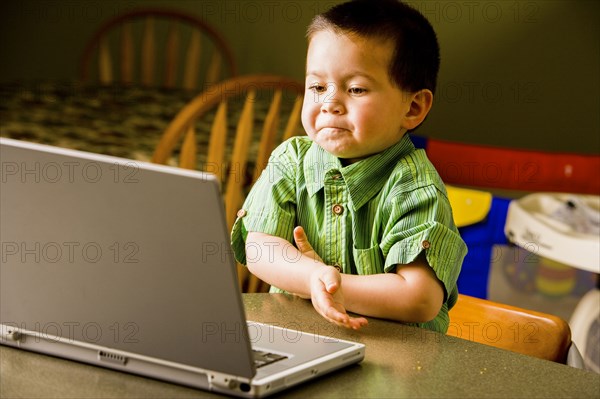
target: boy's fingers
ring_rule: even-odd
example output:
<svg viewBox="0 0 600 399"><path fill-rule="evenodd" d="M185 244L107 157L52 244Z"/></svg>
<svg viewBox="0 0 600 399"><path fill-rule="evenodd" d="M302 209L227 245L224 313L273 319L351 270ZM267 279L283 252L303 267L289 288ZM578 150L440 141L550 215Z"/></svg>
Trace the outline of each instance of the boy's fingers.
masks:
<svg viewBox="0 0 600 399"><path fill-rule="evenodd" d="M335 322L340 323L343 325L347 325L349 322L349 316L345 313L340 312L340 311L335 308L330 306L325 311L325 317Z"/></svg>
<svg viewBox="0 0 600 399"><path fill-rule="evenodd" d="M368 325L368 321L366 319L362 318L350 318L349 322L347 327L357 330L363 327Z"/></svg>
<svg viewBox="0 0 600 399"><path fill-rule="evenodd" d="M315 304L319 313L328 321L342 327L357 330L369 324L367 319L362 317L351 317L346 313L336 308L329 298L322 298L323 301L318 300Z"/></svg>
<svg viewBox="0 0 600 399"><path fill-rule="evenodd" d="M332 294L336 292L339 286L338 279L334 272L333 274L329 269L325 270L323 274L321 274L320 279L323 285L328 293Z"/></svg>
<svg viewBox="0 0 600 399"><path fill-rule="evenodd" d="M330 294L334 294L339 288L341 282L339 273L333 268L330 268L322 275L321 280L324 285L326 289Z"/></svg>
<svg viewBox="0 0 600 399"><path fill-rule="evenodd" d="M336 309L330 308L326 313L326 318L331 322L343 327L352 329L357 330L363 327L368 325L367 319L363 317L352 317L346 313L343 313Z"/></svg>
<svg viewBox="0 0 600 399"><path fill-rule="evenodd" d="M337 282L330 282L325 284L328 293L333 294L337 291L338 287L338 286Z"/></svg>
<svg viewBox="0 0 600 399"><path fill-rule="evenodd" d="M348 318L347 314L339 310L335 307L335 303L332 296L325 291L322 291L313 298L313 304L317 309L323 316L331 321L336 322L347 322Z"/></svg>
<svg viewBox="0 0 600 399"><path fill-rule="evenodd" d="M301 226L297 226L293 231L294 235L294 239L298 248L298 250L302 253L313 251L313 249L309 242L305 233L302 227Z"/></svg>

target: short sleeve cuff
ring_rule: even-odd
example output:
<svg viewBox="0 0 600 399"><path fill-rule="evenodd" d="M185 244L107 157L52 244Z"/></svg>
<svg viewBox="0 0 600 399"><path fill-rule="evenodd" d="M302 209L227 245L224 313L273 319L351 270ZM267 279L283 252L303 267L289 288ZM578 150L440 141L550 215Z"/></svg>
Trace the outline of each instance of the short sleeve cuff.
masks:
<svg viewBox="0 0 600 399"><path fill-rule="evenodd" d="M403 240L396 243L391 247L386 257L386 261L384 267L384 272L394 272L396 265L401 264L407 264L415 260L418 255L424 251L426 255L427 262L431 266L439 280L443 282L447 293L452 292L456 284L463 260L467 252L467 248L464 242L458 233L441 224L436 224L431 227Z"/></svg>
<svg viewBox="0 0 600 399"><path fill-rule="evenodd" d="M260 212L252 213L242 209L239 213L233 227L231 235L232 247L235 258L238 262L245 265L247 263L245 251L245 244L248 232L258 232L282 238L290 242L293 240L293 232L294 224L291 216L283 212Z"/></svg>

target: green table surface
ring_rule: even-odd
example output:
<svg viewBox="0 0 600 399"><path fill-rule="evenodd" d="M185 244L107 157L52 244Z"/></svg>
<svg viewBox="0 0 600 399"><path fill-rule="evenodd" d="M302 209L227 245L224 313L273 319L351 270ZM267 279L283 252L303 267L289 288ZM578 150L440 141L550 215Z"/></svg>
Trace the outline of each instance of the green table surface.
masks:
<svg viewBox="0 0 600 399"><path fill-rule="evenodd" d="M499 398L600 397L600 375L566 366L384 320L370 319L368 327L358 331L349 331L330 324L316 314L309 301L282 294L243 294L248 319L333 337L354 340L366 344L366 356L362 362L284 392L279 396L309 398L333 397L356 398L400 398L404 397L449 398ZM210 393L147 378L11 348L0 346L0 398L190 398L216 396Z"/></svg>

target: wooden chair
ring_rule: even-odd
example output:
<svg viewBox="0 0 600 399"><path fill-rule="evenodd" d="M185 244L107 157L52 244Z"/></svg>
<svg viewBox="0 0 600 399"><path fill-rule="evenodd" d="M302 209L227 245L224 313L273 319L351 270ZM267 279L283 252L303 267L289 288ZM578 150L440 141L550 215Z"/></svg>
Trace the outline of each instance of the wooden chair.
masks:
<svg viewBox="0 0 600 399"><path fill-rule="evenodd" d="M303 98L304 88L303 83L285 77L270 75L248 75L229 79L213 86L191 100L176 116L167 128L155 150L152 161L161 164L173 164L178 154L179 158L177 165L183 168L204 170L220 175L224 188L224 198L227 224L231 228L238 212L251 185L259 176L276 144L295 135L304 134L299 122ZM243 267L238 265L238 273L240 288L246 292L258 292L265 291L267 287ZM238 105L239 117L228 117L234 106ZM279 128L280 119L285 112L288 116L283 129ZM174 150L182 140L181 148L178 152ZM255 128L255 122L260 122L261 128Z"/></svg>
<svg viewBox="0 0 600 399"><path fill-rule="evenodd" d="M456 304L450 311L450 323L447 335L453 336L544 359L566 364L571 342L571 332L567 322L556 316L502 304L461 294Z"/></svg>
<svg viewBox="0 0 600 399"><path fill-rule="evenodd" d="M80 78L85 83L96 80L102 85L117 84L138 84L143 86L187 89L196 90L237 74L237 67L229 46L219 32L207 23L189 13L176 10L159 8L143 8L132 10L113 17L100 26L86 46L80 62ZM97 69L92 66L97 60Z"/></svg>

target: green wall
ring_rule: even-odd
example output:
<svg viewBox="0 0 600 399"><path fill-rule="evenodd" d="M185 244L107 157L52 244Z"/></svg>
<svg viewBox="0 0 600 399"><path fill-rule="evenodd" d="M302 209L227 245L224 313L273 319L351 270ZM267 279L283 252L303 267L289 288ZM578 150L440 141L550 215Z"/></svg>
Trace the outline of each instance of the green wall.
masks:
<svg viewBox="0 0 600 399"><path fill-rule="evenodd" d="M600 41L600 2L583 0L493 1L461 1L409 1L428 17L437 31L442 51L442 66L434 109L418 133L431 137L456 141L550 151L561 151L600 154ZM179 7L202 16L219 28L232 45L242 73L269 72L283 74L302 79L306 47L304 31L312 16L340 1L297 0L231 1L172 0L119 1L113 0L4 0L0 4L0 82L18 79L70 79L77 76L78 58L87 40L101 21L123 10L144 5Z"/></svg>

